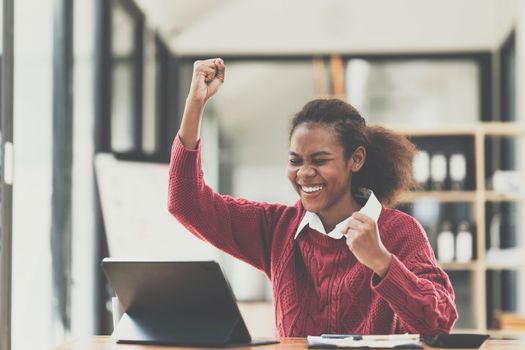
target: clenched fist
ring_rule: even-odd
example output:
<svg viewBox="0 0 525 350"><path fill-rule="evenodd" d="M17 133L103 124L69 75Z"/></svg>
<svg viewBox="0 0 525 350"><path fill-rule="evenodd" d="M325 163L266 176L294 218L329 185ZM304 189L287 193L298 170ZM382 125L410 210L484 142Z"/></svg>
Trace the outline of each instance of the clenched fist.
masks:
<svg viewBox="0 0 525 350"><path fill-rule="evenodd" d="M219 58L213 58L215 59L199 60L194 62L193 75L188 98L191 102L196 102L204 104L217 92L224 81L225 75L225 65L223 60Z"/></svg>
<svg viewBox="0 0 525 350"><path fill-rule="evenodd" d="M346 238L346 242L349 248L356 257L359 262L373 270L379 277L384 277L389 268L392 257L390 252L382 244L376 222L368 216L358 212L354 212L347 225L342 232Z"/></svg>

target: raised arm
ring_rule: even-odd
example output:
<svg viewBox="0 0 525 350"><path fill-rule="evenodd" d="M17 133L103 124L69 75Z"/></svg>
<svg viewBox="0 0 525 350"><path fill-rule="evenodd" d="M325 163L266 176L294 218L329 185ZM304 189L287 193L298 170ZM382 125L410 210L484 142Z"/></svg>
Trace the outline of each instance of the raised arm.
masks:
<svg viewBox="0 0 525 350"><path fill-rule="evenodd" d="M262 270L269 276L271 248L274 229L277 222L287 207L283 205L260 203L218 194L205 183L201 163L199 132L203 109L206 103L218 90L224 81L225 67L221 58L195 62L193 77L180 130L172 145L169 175L168 200L168 210L175 218L197 237L238 258Z"/></svg>
<svg viewBox="0 0 525 350"><path fill-rule="evenodd" d="M196 149L200 134L200 127L202 118L202 114L206 103L213 95L215 95L224 81L225 75L225 66L223 60L219 58L197 61L194 64L193 75L189 93L187 98L182 121L181 126L178 133L182 142L187 149Z"/></svg>

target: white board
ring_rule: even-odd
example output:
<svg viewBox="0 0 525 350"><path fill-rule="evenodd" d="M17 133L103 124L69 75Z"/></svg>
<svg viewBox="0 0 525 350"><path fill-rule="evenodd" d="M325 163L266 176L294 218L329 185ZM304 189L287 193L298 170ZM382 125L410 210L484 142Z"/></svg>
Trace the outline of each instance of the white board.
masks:
<svg viewBox="0 0 525 350"><path fill-rule="evenodd" d="M111 154L98 154L95 159L96 172L110 256L119 258L136 259L206 260L216 260L220 257L218 250L209 244L201 241L190 233L168 212L167 205L168 175L168 165L118 160Z"/></svg>

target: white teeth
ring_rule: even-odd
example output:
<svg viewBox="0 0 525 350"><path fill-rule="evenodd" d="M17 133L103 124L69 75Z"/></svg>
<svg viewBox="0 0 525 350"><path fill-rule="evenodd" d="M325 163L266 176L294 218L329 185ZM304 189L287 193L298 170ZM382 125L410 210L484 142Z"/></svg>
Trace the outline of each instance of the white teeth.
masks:
<svg viewBox="0 0 525 350"><path fill-rule="evenodd" d="M306 192L307 193L311 193L316 192L322 189L322 186L318 186L310 187L301 186L302 191Z"/></svg>

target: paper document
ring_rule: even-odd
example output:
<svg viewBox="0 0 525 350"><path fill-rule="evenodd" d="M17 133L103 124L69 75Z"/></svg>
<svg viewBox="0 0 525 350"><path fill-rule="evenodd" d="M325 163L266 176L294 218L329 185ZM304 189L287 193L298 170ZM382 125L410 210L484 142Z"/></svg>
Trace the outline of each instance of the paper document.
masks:
<svg viewBox="0 0 525 350"><path fill-rule="evenodd" d="M307 336L308 348L411 348L418 349L422 348L419 334L406 334L384 335L364 335L360 336L356 335L351 335L347 336L341 335L333 336L326 334L328 335L316 336Z"/></svg>

